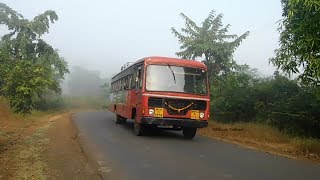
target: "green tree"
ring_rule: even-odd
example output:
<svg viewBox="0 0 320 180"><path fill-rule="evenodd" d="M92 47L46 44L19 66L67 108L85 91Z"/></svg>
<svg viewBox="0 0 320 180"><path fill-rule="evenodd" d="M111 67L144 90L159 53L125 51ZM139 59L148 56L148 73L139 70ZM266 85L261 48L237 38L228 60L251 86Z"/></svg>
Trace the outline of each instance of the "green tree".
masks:
<svg viewBox="0 0 320 180"><path fill-rule="evenodd" d="M303 82L315 85L320 86L320 22L319 24L320 16L320 0L282 0L283 12L283 18L280 22L279 33L280 31L280 47L275 52L275 57L270 59L271 62L280 69L289 74L293 74L298 73L300 78Z"/></svg>
<svg viewBox="0 0 320 180"><path fill-rule="evenodd" d="M210 75L215 75L221 72L229 72L232 68L234 64L233 58L233 54L236 48L240 45L241 41L249 35L248 31L240 36L233 34L227 34L229 29L230 25L224 26L223 28L222 19L223 15L221 14L216 15L215 11L211 11L208 17L202 22L202 26L199 26L192 20L183 13L180 14L185 21L185 27L181 29L182 33L178 32L173 26L171 29L173 33L179 40L182 45L180 47L181 51L176 53L180 57L188 59L202 58L204 55L204 62L208 67Z"/></svg>
<svg viewBox="0 0 320 180"><path fill-rule="evenodd" d="M26 113L35 108L35 104L49 91L52 91L56 93L61 93L60 82L69 71L67 67L67 63L59 56L58 51L44 41L41 36L48 32L50 23L53 23L58 20L57 14L53 11L47 11L44 13L37 16L32 20L25 19L22 15L12 9L3 3L0 3L0 25L5 25L8 29L9 33L1 37L0 48L0 59L1 63L0 68L0 93L3 95L8 97L11 105L15 111Z"/></svg>

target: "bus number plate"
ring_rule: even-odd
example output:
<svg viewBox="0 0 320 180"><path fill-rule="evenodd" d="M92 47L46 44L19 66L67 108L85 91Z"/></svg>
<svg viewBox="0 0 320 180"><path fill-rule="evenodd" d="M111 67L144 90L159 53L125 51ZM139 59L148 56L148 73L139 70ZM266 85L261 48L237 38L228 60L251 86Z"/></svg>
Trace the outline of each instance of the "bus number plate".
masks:
<svg viewBox="0 0 320 180"><path fill-rule="evenodd" d="M162 118L163 116L163 108L155 108L155 112L154 117L158 117Z"/></svg>
<svg viewBox="0 0 320 180"><path fill-rule="evenodd" d="M192 110L191 113L191 119L195 119L198 120L199 118L199 111L197 110Z"/></svg>

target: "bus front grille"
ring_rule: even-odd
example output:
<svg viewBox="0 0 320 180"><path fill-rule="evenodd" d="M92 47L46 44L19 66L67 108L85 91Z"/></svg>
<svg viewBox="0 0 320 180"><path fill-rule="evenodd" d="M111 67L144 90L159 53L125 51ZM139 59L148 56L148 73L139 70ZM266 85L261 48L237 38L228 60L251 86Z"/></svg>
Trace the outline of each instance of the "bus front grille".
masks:
<svg viewBox="0 0 320 180"><path fill-rule="evenodd" d="M168 114L173 115L185 115L187 114L189 110L206 110L207 105L206 101L201 100L183 99L163 98L149 97L148 102L148 106L152 108L163 108L167 110Z"/></svg>

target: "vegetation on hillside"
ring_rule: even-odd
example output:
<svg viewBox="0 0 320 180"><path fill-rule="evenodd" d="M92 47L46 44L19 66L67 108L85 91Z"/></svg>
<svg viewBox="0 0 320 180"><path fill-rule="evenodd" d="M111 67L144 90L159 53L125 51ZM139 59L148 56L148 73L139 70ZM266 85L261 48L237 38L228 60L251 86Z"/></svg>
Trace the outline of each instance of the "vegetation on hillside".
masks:
<svg viewBox="0 0 320 180"><path fill-rule="evenodd" d="M15 112L29 113L33 109L41 108L38 106L44 101L47 94L50 93L61 93L60 83L65 74L69 72L66 61L60 57L57 50L40 38L46 33L48 33L50 23L53 23L58 20L57 14L53 11L47 11L44 13L37 16L32 20L25 19L22 15L12 9L3 3L0 3L0 25L5 25L8 29L8 34L1 37L0 46L0 95L9 98L11 106Z"/></svg>
<svg viewBox="0 0 320 180"><path fill-rule="evenodd" d="M204 63L208 65L210 79L211 111L213 119L223 122L255 122L274 126L283 132L296 136L300 136L320 138L320 96L316 93L320 90L318 87L306 84L302 84L301 81L290 79L277 71L270 77L260 77L255 69L251 69L248 65L239 65L232 59L234 50L239 46L241 42L248 34L247 32L240 36L232 35L227 35L228 26L222 29L222 15L218 14L216 17L213 10L202 24L202 27L198 27L195 22L183 14L181 14L186 22L185 27L181 29L185 34L184 36L173 28L172 31L182 45L181 51L176 54L183 58L189 58L204 57ZM227 41L228 38L236 38L232 41ZM311 24L308 28L314 28Z"/></svg>

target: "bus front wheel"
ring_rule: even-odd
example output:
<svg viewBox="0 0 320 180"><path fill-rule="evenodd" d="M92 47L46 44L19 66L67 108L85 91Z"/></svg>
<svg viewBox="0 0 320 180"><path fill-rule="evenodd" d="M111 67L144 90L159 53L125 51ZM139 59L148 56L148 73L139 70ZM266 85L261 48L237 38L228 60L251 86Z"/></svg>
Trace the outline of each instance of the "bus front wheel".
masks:
<svg viewBox="0 0 320 180"><path fill-rule="evenodd" d="M196 128L184 128L183 131L184 138L189 139L191 139L195 137L197 130Z"/></svg>
<svg viewBox="0 0 320 180"><path fill-rule="evenodd" d="M143 125L135 121L134 124L134 132L136 136L143 136L145 128Z"/></svg>

